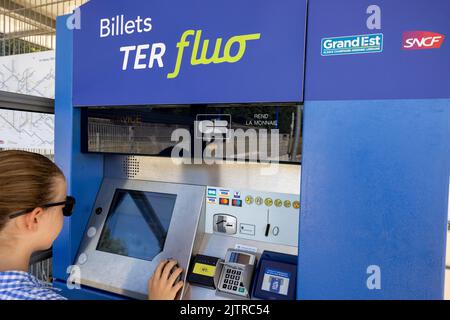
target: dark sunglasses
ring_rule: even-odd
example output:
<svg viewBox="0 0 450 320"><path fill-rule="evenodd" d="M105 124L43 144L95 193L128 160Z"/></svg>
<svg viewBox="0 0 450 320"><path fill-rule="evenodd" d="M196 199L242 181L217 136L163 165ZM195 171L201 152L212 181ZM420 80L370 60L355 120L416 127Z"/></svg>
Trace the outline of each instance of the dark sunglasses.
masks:
<svg viewBox="0 0 450 320"><path fill-rule="evenodd" d="M61 202L51 203L40 206L39 207L43 208L47 208L64 205L63 209L63 215L67 217L71 216L73 211L74 206L76 202L74 197L68 196L67 196L65 201ZM19 212L14 213L9 216L9 219L13 219L20 216L27 214L34 210L36 208L31 208L29 209L23 210Z"/></svg>

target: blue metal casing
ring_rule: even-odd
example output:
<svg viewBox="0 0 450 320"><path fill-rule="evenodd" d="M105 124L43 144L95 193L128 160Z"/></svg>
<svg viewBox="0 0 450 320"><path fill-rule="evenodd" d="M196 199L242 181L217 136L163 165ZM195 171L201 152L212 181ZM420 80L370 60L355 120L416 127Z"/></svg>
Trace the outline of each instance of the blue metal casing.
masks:
<svg viewBox="0 0 450 320"><path fill-rule="evenodd" d="M445 0L424 1L310 0L308 11L301 201L297 290L297 299L441 299L443 295L450 154L450 44L446 38L439 49L404 51L402 47L402 33L410 31L431 31L450 36L450 3ZM66 28L66 16L57 19L56 95L56 161L65 173L70 194L77 198L76 213L65 221L64 229L54 245L54 274L56 286L63 287L67 276L67 267L73 264L103 176L103 155L80 153L80 109L73 105L123 105L156 103L249 102L274 102L301 101L304 58L301 52L304 29L303 2L285 1L293 10L291 19L284 17L271 29L272 20L252 21L252 11L272 10L279 19L281 14L275 1L240 1L241 8L221 8L235 24L226 24L225 18L203 14L200 0L182 2L178 13L174 2L158 1L154 13L155 35L169 39L173 48L179 35L188 28L183 13L202 23L191 27L198 30L208 25L211 38L221 30L228 36L252 32L255 24L271 34L269 44L278 44L278 51L271 51L267 43L255 45L261 57L252 51L251 41L247 49L252 58L234 66L220 64L182 69L179 79L170 83L153 78L167 74L145 70L122 74L114 50L128 42L122 37L106 42L91 43L89 36L74 48L74 32ZM321 42L325 38L383 33L383 49L380 53L322 56ZM92 0L82 11L82 26L94 30L100 13L89 12L89 5L102 7L108 16L125 12L130 18L142 13L137 4L149 6L151 2L134 0L120 11L118 1ZM381 30L366 28L367 8L375 4L381 8ZM114 296L84 287L70 295L75 298L118 298ZM372 272L379 269L380 288L371 287ZM137 35L131 45L154 41L143 35ZM167 51L167 61L175 61L175 51ZM259 18L271 16L269 12L259 12ZM264 59L268 60L266 68L258 69ZM80 55L74 67L74 50ZM288 36L298 35L293 45ZM288 34L275 34L293 27ZM231 9L243 12L245 19ZM185 84L182 75L192 80ZM158 19L167 14L165 22Z"/></svg>
<svg viewBox="0 0 450 320"><path fill-rule="evenodd" d="M443 299L450 157L450 75L450 44L446 38L440 48L420 50L402 50L403 32L425 30L450 36L450 3L446 0L383 1L350 0L346 1L310 0L308 12L307 58L305 92L300 230L299 235L298 299ZM383 33L383 52L328 56L321 55L321 46L325 38ZM366 10L376 4L380 11L381 29L368 29L367 22L375 10Z"/></svg>

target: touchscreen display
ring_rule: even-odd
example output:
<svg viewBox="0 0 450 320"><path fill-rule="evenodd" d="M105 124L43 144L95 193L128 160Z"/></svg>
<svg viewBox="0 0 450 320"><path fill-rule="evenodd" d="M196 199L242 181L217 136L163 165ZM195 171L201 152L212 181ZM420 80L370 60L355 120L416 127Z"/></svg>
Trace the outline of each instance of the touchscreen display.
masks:
<svg viewBox="0 0 450 320"><path fill-rule="evenodd" d="M144 260L150 261L163 250L173 212L176 199L176 195L150 192L118 189L115 193L109 212L98 243L97 250Z"/></svg>

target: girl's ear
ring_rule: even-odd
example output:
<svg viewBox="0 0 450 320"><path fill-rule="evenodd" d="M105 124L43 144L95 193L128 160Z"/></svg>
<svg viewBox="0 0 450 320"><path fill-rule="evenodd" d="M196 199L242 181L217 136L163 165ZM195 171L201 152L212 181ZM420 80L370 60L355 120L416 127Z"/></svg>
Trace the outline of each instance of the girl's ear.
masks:
<svg viewBox="0 0 450 320"><path fill-rule="evenodd" d="M37 229L38 225L44 211L42 208L35 208L34 210L27 214L19 218L21 219L18 220L22 220L21 223L23 228L28 231L33 231Z"/></svg>

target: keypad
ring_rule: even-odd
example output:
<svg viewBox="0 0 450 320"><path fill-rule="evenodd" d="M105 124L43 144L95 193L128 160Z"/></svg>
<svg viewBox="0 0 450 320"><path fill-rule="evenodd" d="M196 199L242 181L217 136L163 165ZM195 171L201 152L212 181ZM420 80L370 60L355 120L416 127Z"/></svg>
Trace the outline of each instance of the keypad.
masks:
<svg viewBox="0 0 450 320"><path fill-rule="evenodd" d="M241 295L246 295L246 290L244 286L244 283L241 281L242 271L240 270L224 267L226 268L225 272L225 276L223 279L223 283L222 287L223 291L227 291L234 294Z"/></svg>

